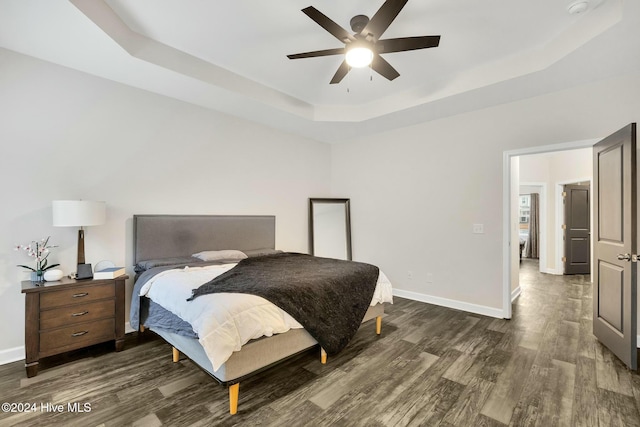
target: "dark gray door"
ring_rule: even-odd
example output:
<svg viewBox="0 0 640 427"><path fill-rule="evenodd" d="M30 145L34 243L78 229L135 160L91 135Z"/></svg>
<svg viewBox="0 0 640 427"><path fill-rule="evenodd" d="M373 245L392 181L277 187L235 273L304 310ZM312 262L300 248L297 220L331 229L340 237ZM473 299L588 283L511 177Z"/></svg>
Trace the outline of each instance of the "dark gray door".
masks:
<svg viewBox="0 0 640 427"><path fill-rule="evenodd" d="M590 274L591 265L590 260L591 256L590 245L590 193L588 185L577 185L572 184L564 186L565 220L565 241L564 274Z"/></svg>
<svg viewBox="0 0 640 427"><path fill-rule="evenodd" d="M594 163L594 243L593 332L598 339L632 369L637 369L637 350L636 346L637 312L636 285L637 273L636 252L637 248L636 171L636 124L631 124L596 144L593 151Z"/></svg>

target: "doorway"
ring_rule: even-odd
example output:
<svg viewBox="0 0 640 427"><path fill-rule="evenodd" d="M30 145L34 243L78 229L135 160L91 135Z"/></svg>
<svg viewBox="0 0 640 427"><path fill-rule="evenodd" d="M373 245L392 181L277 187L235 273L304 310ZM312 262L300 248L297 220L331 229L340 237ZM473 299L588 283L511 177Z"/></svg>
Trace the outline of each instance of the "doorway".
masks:
<svg viewBox="0 0 640 427"><path fill-rule="evenodd" d="M546 182L526 182L520 181L519 190L519 205L518 224L520 244L525 243L521 253L523 259L534 259L538 261L538 268L540 272L546 273L547 257L547 240L548 236L547 229L547 196L548 194Z"/></svg>
<svg viewBox="0 0 640 427"><path fill-rule="evenodd" d="M517 218L517 207L519 191L520 158L524 156L541 155L587 148L591 148L599 140L593 139L581 141L509 151L503 153L503 301L503 318L511 318L511 309L512 293L518 286L512 286L518 279L514 272L518 270L519 260L518 252L519 244L518 224L514 223ZM548 253L550 248L554 252L551 257L547 256L547 265L539 268L545 268L545 272L553 274L562 274L562 266L555 261L558 257L557 238L552 240L546 238L545 249ZM552 230L562 217L558 217L557 208L547 209L546 217L546 230ZM547 194L546 201L556 201L556 190L559 178L551 177L552 186L547 187L554 190L552 194ZM587 180L582 177L574 177L572 181Z"/></svg>

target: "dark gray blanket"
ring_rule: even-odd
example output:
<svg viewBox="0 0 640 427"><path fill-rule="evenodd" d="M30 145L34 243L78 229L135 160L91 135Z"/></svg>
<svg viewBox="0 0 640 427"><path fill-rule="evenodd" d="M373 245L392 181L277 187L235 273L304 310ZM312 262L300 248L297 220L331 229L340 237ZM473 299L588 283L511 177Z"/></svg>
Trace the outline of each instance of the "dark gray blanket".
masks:
<svg viewBox="0 0 640 427"><path fill-rule="evenodd" d="M356 333L371 302L379 274L378 268L370 264L316 257L304 254L284 253L242 260L237 266L194 290L190 301L201 295L212 293L246 293L262 297L284 310L300 323L323 348L330 355L336 354L344 348Z"/></svg>

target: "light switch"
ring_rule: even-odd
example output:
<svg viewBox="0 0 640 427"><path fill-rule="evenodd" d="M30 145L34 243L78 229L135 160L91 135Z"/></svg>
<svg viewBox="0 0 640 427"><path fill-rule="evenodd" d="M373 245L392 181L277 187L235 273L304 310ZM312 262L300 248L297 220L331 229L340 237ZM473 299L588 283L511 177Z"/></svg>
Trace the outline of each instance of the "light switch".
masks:
<svg viewBox="0 0 640 427"><path fill-rule="evenodd" d="M484 233L484 229L483 224L473 224L473 233L476 234L482 234Z"/></svg>

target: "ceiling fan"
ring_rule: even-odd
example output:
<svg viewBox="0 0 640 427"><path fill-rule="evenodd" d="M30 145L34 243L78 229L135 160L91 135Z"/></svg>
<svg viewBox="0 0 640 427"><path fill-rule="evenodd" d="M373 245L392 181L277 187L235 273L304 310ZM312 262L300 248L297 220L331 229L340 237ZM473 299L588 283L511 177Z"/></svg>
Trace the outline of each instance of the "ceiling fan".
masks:
<svg viewBox="0 0 640 427"><path fill-rule="evenodd" d="M336 55L345 55L345 59L340 66L330 82L332 84L339 83L347 74L352 67L358 68L370 65L373 70L389 80L393 80L400 75L380 54L407 51L435 47L439 45L440 36L425 36L394 38L381 40L380 38L403 8L408 0L387 0L370 20L366 15L356 15L349 21L354 34L349 32L312 6L301 10L305 14L339 40L346 45L341 48L330 49L287 55L288 59L296 59Z"/></svg>

